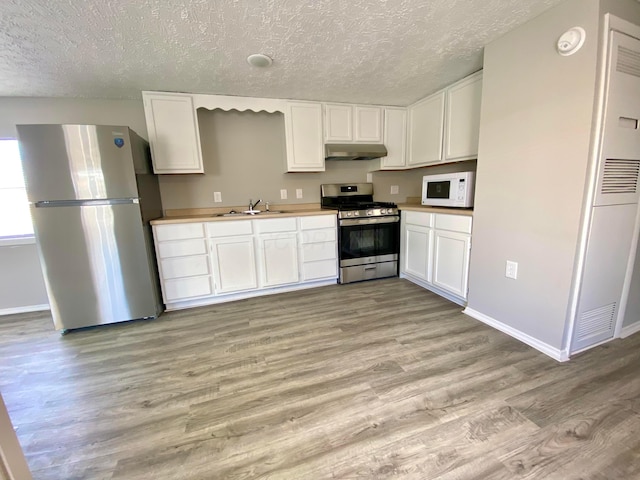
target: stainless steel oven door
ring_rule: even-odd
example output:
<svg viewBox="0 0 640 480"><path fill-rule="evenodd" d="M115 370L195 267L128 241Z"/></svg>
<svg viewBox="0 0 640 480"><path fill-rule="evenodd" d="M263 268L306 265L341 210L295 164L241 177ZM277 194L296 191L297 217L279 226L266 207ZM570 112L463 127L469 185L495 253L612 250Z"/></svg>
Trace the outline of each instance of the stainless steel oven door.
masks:
<svg viewBox="0 0 640 480"><path fill-rule="evenodd" d="M356 219L344 219L340 221L339 236L340 266L344 267L397 260L399 251L400 224L398 216L379 217Z"/></svg>

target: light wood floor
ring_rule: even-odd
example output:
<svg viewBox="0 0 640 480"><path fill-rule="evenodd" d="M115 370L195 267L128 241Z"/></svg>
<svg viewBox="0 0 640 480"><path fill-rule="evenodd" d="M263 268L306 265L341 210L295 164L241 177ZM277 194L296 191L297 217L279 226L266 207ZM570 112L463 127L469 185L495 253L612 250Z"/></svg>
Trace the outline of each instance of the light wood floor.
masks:
<svg viewBox="0 0 640 480"><path fill-rule="evenodd" d="M640 479L640 335L612 342L561 364L461 313L461 308L404 280L391 279L277 295L167 314L154 321L141 321L74 332L63 337L54 331L48 313L0 317L0 387L35 479L388 479Z"/></svg>

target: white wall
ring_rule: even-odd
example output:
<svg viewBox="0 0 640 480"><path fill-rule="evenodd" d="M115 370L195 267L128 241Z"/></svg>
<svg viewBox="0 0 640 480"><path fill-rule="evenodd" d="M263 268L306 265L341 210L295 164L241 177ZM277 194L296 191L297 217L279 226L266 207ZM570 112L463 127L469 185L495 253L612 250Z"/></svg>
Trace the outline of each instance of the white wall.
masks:
<svg viewBox="0 0 640 480"><path fill-rule="evenodd" d="M142 101L122 100L124 101L77 99L1 97L0 102L0 138L15 138L15 124L48 123L111 124L129 126L143 137L147 138L147 134ZM40 306L48 302L35 244L15 246L0 246L0 312L8 312Z"/></svg>
<svg viewBox="0 0 640 480"><path fill-rule="evenodd" d="M599 2L595 0L568 0L488 45L485 49L480 138L470 272L468 307L555 349L562 349L581 218L589 153L596 80L598 46ZM579 52L569 57L562 57L555 51L555 43L563 32L578 24L587 31L587 40ZM505 263L508 259L519 263L518 280L505 278Z"/></svg>

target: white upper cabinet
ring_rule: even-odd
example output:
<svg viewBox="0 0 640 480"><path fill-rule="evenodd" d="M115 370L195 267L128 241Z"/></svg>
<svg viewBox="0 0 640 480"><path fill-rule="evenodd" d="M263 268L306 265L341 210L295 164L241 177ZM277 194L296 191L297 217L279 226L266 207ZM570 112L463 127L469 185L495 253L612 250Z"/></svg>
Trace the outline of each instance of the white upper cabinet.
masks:
<svg viewBox="0 0 640 480"><path fill-rule="evenodd" d="M445 91L443 90L409 107L409 148L408 167L422 166L442 162L445 103Z"/></svg>
<svg viewBox="0 0 640 480"><path fill-rule="evenodd" d="M324 104L325 133L324 137L325 143L383 143L383 112L381 107L343 104Z"/></svg>
<svg viewBox="0 0 640 480"><path fill-rule="evenodd" d="M204 173L196 111L193 106L192 95L183 94L148 92L142 92L149 139L151 149L154 173L161 174L192 173Z"/></svg>
<svg viewBox="0 0 640 480"><path fill-rule="evenodd" d="M380 168L383 170L401 169L406 168L407 127L407 112L406 108L385 107L384 112L384 144L388 152L387 156L381 159Z"/></svg>
<svg viewBox="0 0 640 480"><path fill-rule="evenodd" d="M479 72L451 86L448 90L445 135L445 146L444 161L457 161L477 158L478 149L482 87L482 72Z"/></svg>
<svg viewBox="0 0 640 480"><path fill-rule="evenodd" d="M408 168L417 167L439 163L473 159L477 158L480 120L480 110L482 90L482 72L478 72L410 106L409 110Z"/></svg>
<svg viewBox="0 0 640 480"><path fill-rule="evenodd" d="M324 150L322 132L322 104L313 102L287 102L285 110L285 127L287 158L287 172L314 172L325 170Z"/></svg>
<svg viewBox="0 0 640 480"><path fill-rule="evenodd" d="M380 107L360 106L354 106L354 141L366 143L382 143L383 139L383 112Z"/></svg>
<svg viewBox="0 0 640 480"><path fill-rule="evenodd" d="M324 140L328 143L344 143L353 141L353 109L351 105L324 104L325 134Z"/></svg>

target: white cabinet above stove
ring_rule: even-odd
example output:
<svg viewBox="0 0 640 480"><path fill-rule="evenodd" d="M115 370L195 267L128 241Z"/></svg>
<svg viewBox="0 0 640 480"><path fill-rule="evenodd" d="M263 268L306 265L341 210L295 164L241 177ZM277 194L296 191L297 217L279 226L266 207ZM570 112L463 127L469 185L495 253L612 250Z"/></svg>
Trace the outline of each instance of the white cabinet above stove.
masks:
<svg viewBox="0 0 640 480"><path fill-rule="evenodd" d="M328 103L324 105L324 137L325 143L376 143L378 144L383 142L383 111L381 107L373 106L342 104L332 104Z"/></svg>

